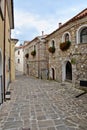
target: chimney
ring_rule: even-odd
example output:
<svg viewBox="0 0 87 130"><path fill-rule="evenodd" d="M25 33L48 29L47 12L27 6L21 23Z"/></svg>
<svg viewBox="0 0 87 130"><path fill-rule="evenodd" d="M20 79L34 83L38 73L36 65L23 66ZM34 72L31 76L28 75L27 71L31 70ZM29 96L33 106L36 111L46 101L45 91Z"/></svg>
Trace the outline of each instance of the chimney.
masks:
<svg viewBox="0 0 87 130"><path fill-rule="evenodd" d="M59 23L59 29L62 25L62 23Z"/></svg>
<svg viewBox="0 0 87 130"><path fill-rule="evenodd" d="M44 35L44 31L42 31L42 37Z"/></svg>

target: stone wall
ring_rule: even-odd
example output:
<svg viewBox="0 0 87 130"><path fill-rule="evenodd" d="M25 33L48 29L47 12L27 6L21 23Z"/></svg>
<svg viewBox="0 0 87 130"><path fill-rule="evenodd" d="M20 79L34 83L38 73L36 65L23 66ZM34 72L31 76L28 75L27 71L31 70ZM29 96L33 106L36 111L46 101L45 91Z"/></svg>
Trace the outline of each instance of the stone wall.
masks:
<svg viewBox="0 0 87 130"><path fill-rule="evenodd" d="M87 17L83 18L79 20L74 21L67 24L61 28L56 31L54 31L51 35L46 38L47 40L47 44L46 42L47 47L47 51L49 46L53 38L55 40L55 44L56 50L54 54L49 53L49 78L52 79L52 68L54 68L55 74L55 80L60 81L58 82L65 81L66 81L66 66L67 62L70 62L72 69L72 78L71 82L75 83L79 83L80 80L87 80L87 43L78 43L79 40L77 39L79 38L77 34L79 29L82 27L87 27ZM65 33L69 33L70 37L71 44L70 48L65 51L62 51L60 48L60 43L63 42L63 36Z"/></svg>
<svg viewBox="0 0 87 130"><path fill-rule="evenodd" d="M68 81L73 83L74 84L79 83L81 79L82 80L87 80L87 42L85 43L80 43L80 33L82 28L87 27L87 16L85 16L80 19L71 20L69 23L69 21L62 26L46 37L43 38L43 36L39 37L37 37L31 41L25 50L28 50L29 54L29 58L25 61L26 67L28 64L28 69L29 75L35 76L35 77L55 80L59 82L63 82ZM60 43L63 43L66 34L70 35L69 36L69 40L71 43L70 47L66 50L64 51L60 49ZM54 53L48 52L50 46L51 48L52 41L54 41L55 47L55 51ZM36 54L35 56L31 56L31 52L33 49L35 45L36 47Z"/></svg>
<svg viewBox="0 0 87 130"><path fill-rule="evenodd" d="M47 60L46 49L45 39L43 37L45 36L40 36L38 37L37 37L30 42L24 49L25 54L28 53L29 53L29 58L24 61L25 62L24 66L28 66L28 68L26 67L25 71L26 75L28 70L28 74L31 76L32 76L40 78L44 78L47 79L47 73L46 75L47 71L47 66L48 68L47 64ZM31 55L31 53L35 48L36 54L35 56Z"/></svg>

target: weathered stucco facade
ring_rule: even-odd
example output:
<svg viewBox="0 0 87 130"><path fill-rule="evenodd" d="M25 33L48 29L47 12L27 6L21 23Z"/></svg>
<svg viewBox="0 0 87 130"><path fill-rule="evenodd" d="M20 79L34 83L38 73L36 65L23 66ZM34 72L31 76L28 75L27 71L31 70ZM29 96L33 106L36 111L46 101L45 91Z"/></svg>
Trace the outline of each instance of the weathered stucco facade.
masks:
<svg viewBox="0 0 87 130"><path fill-rule="evenodd" d="M11 73L11 81L12 83L15 79L15 46L18 41L18 39L11 39L11 51L10 49L11 53L10 57L11 61L10 65Z"/></svg>
<svg viewBox="0 0 87 130"><path fill-rule="evenodd" d="M60 82L63 81L71 81L73 83L79 83L81 79L82 80L87 80L87 9L86 9L79 14L73 18L63 25L62 25L55 31L49 35L48 36L46 39L47 41L47 43L46 43L48 47L47 48L49 47L52 41L53 39L54 41L54 42L56 50L54 54L49 53L49 77L50 79L54 79ZM67 34L68 36L68 41L72 42L69 48L65 50L61 50L60 43L64 44L65 40L67 40ZM81 34L81 33L85 33L86 34ZM80 36L83 35L85 36Z"/></svg>
<svg viewBox="0 0 87 130"><path fill-rule="evenodd" d="M15 47L15 67L16 71L21 71L19 72L23 73L23 61L24 63L23 58L24 50L24 46L20 45L22 46Z"/></svg>
<svg viewBox="0 0 87 130"><path fill-rule="evenodd" d="M11 42L12 44L11 37L11 29L14 29L14 16L13 11L14 13L13 8L13 0L0 0L0 104L4 102L2 101L5 100L5 96L6 92L8 89L9 84L12 80L11 79L11 73L12 75L11 70Z"/></svg>

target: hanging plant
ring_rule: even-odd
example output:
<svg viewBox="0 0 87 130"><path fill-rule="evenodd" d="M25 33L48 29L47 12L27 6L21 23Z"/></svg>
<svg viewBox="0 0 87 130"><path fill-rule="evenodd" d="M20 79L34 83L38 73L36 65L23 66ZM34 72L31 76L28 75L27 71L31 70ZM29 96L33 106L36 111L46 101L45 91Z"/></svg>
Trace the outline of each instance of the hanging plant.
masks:
<svg viewBox="0 0 87 130"><path fill-rule="evenodd" d="M72 58L71 61L72 64L76 64L76 59L74 58Z"/></svg>
<svg viewBox="0 0 87 130"><path fill-rule="evenodd" d="M66 51L68 48L69 50L69 48L71 44L71 42L69 41L65 41L67 42L60 43L60 48L62 51Z"/></svg>
<svg viewBox="0 0 87 130"><path fill-rule="evenodd" d="M55 46L51 46L53 47L49 47L49 49L48 49L50 53L54 53L55 51Z"/></svg>
<svg viewBox="0 0 87 130"><path fill-rule="evenodd" d="M36 55L36 50L35 50L31 52L31 55L34 56Z"/></svg>
<svg viewBox="0 0 87 130"><path fill-rule="evenodd" d="M25 57L28 59L29 55L28 53L24 55L26 56Z"/></svg>

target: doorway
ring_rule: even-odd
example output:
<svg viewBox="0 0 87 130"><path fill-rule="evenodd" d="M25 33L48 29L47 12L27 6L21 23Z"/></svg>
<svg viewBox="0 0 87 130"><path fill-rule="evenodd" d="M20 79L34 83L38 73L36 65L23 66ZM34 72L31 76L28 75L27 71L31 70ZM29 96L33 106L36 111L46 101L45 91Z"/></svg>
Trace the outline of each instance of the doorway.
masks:
<svg viewBox="0 0 87 130"><path fill-rule="evenodd" d="M52 79L55 80L55 71L53 67L52 70Z"/></svg>
<svg viewBox="0 0 87 130"><path fill-rule="evenodd" d="M70 62L68 61L66 64L66 80L72 80L72 66Z"/></svg>

